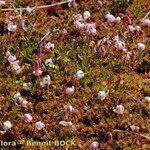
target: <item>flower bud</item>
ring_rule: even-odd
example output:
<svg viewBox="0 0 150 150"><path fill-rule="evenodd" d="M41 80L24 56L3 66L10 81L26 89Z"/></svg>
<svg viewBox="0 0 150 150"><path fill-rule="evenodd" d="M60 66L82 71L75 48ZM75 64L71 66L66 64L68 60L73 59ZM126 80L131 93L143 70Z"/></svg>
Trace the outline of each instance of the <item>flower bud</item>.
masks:
<svg viewBox="0 0 150 150"><path fill-rule="evenodd" d="M92 150L98 150L99 144L97 141L93 141L95 142L91 142L93 143L91 144L89 149Z"/></svg>
<svg viewBox="0 0 150 150"><path fill-rule="evenodd" d="M5 125L3 127L5 131L6 131L12 128L12 125L10 121L6 121L2 124Z"/></svg>
<svg viewBox="0 0 150 150"><path fill-rule="evenodd" d="M138 49L142 51L145 50L145 45L142 43L138 43L137 45Z"/></svg>
<svg viewBox="0 0 150 150"><path fill-rule="evenodd" d="M80 71L77 71L76 76L77 80L79 80L85 76L85 74L82 70L78 70Z"/></svg>
<svg viewBox="0 0 150 150"><path fill-rule="evenodd" d="M35 127L36 125L36 129L40 130L44 129L45 125L45 124L40 121L38 121L37 123L36 121Z"/></svg>
<svg viewBox="0 0 150 150"><path fill-rule="evenodd" d="M124 106L122 105L117 105L115 109L113 109L113 113L114 112L118 114L123 114L124 112Z"/></svg>
<svg viewBox="0 0 150 150"><path fill-rule="evenodd" d="M86 20L90 18L91 16L90 12L89 11L85 11L83 14L84 21L85 20Z"/></svg>
<svg viewBox="0 0 150 150"><path fill-rule="evenodd" d="M33 117L29 114L24 114L25 123L26 122L28 122L29 123L33 121Z"/></svg>
<svg viewBox="0 0 150 150"><path fill-rule="evenodd" d="M72 95L74 93L75 89L75 87L74 86L66 88L66 94L68 95Z"/></svg>

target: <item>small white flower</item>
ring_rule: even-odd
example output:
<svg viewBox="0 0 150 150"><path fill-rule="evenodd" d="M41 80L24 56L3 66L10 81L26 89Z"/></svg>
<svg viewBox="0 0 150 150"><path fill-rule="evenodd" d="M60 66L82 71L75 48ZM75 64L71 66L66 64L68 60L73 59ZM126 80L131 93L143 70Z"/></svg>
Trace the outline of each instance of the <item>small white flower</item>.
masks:
<svg viewBox="0 0 150 150"><path fill-rule="evenodd" d="M79 80L85 76L85 74L82 70L78 70L80 71L77 71L76 76L77 80Z"/></svg>
<svg viewBox="0 0 150 150"><path fill-rule="evenodd" d="M24 114L25 123L26 122L28 122L29 123L33 121L33 117L29 114Z"/></svg>
<svg viewBox="0 0 150 150"><path fill-rule="evenodd" d="M10 51L7 51L5 55L6 55L6 57L12 56L11 55Z"/></svg>
<svg viewBox="0 0 150 150"><path fill-rule="evenodd" d="M98 94L98 99L100 99L102 101L107 97L109 92L101 91L99 91Z"/></svg>
<svg viewBox="0 0 150 150"><path fill-rule="evenodd" d="M68 104L69 105L65 105L64 108L67 113L73 113L78 112L78 110L74 108L73 107L72 105Z"/></svg>
<svg viewBox="0 0 150 150"><path fill-rule="evenodd" d="M96 35L97 31L96 28L96 24L94 23L86 23L85 26L85 33L88 35Z"/></svg>
<svg viewBox="0 0 150 150"><path fill-rule="evenodd" d="M150 96L146 96L145 99L145 101L146 99L149 104L150 102Z"/></svg>
<svg viewBox="0 0 150 150"><path fill-rule="evenodd" d="M114 22L116 23L120 23L121 19L120 17L116 17Z"/></svg>
<svg viewBox="0 0 150 150"><path fill-rule="evenodd" d="M2 124L5 125L3 127L5 131L6 131L12 128L12 125L10 121L6 121Z"/></svg>
<svg viewBox="0 0 150 150"><path fill-rule="evenodd" d="M35 125L38 130L40 130L44 129L45 125L45 124L40 121L38 121L38 123L37 121Z"/></svg>
<svg viewBox="0 0 150 150"><path fill-rule="evenodd" d="M49 75L45 76L47 77L44 77L42 82L40 83L42 87L44 87L51 84L51 79Z"/></svg>
<svg viewBox="0 0 150 150"><path fill-rule="evenodd" d="M21 97L19 97L18 100L19 104L23 104L21 103L25 100Z"/></svg>
<svg viewBox="0 0 150 150"><path fill-rule="evenodd" d="M59 123L60 125L68 127L68 126L72 126L73 125L71 121L68 122L64 121L60 121Z"/></svg>
<svg viewBox="0 0 150 150"><path fill-rule="evenodd" d="M118 35L114 37L113 42L114 40L114 46L119 50L123 50L121 51L127 52L127 50L125 46L126 46L125 42L119 39L119 36Z"/></svg>
<svg viewBox="0 0 150 150"><path fill-rule="evenodd" d="M21 95L18 91L14 96L14 97L17 101L21 96Z"/></svg>
<svg viewBox="0 0 150 150"><path fill-rule="evenodd" d="M98 150L99 144L97 141L96 141L92 142L92 144L90 146L90 150Z"/></svg>
<svg viewBox="0 0 150 150"><path fill-rule="evenodd" d="M90 12L89 11L85 11L83 14L84 21L85 20L86 20L90 18L91 16Z"/></svg>
<svg viewBox="0 0 150 150"><path fill-rule="evenodd" d="M31 83L23 83L23 89L28 90L30 89Z"/></svg>
<svg viewBox="0 0 150 150"><path fill-rule="evenodd" d="M145 45L142 43L138 43L137 45L138 49L142 51L145 50Z"/></svg>
<svg viewBox="0 0 150 150"><path fill-rule="evenodd" d="M54 43L48 42L45 46L45 48L49 50L50 49L54 49Z"/></svg>
<svg viewBox="0 0 150 150"><path fill-rule="evenodd" d="M22 102L21 100L21 105L23 108L27 108L28 101L24 100Z"/></svg>
<svg viewBox="0 0 150 150"><path fill-rule="evenodd" d="M4 0L0 0L0 6L5 5L6 4Z"/></svg>
<svg viewBox="0 0 150 150"><path fill-rule="evenodd" d="M118 114L123 114L124 112L124 106L122 105L117 105L115 109L113 109L113 113L114 112Z"/></svg>
<svg viewBox="0 0 150 150"><path fill-rule="evenodd" d="M133 125L130 126L130 127L133 132L139 132L139 128L140 130L139 126Z"/></svg>
<svg viewBox="0 0 150 150"><path fill-rule="evenodd" d="M15 32L17 29L17 24L16 26L13 22L9 22L7 26L8 31Z"/></svg>
<svg viewBox="0 0 150 150"><path fill-rule="evenodd" d="M75 89L75 87L74 86L66 88L66 94L68 95L72 95L74 93Z"/></svg>
<svg viewBox="0 0 150 150"><path fill-rule="evenodd" d="M74 21L74 25L75 25L77 29L83 29L85 26L85 24L77 20L78 21Z"/></svg>
<svg viewBox="0 0 150 150"><path fill-rule="evenodd" d="M128 28L130 32L134 32L136 30L135 27L134 27L131 25L129 25Z"/></svg>
<svg viewBox="0 0 150 150"><path fill-rule="evenodd" d="M15 61L16 61L16 56L9 55L11 56L8 57L8 61L11 63Z"/></svg>
<svg viewBox="0 0 150 150"><path fill-rule="evenodd" d="M55 68L54 62L53 64L51 57L50 59L46 59L45 64L45 65L50 67L51 68Z"/></svg>
<svg viewBox="0 0 150 150"><path fill-rule="evenodd" d="M150 20L149 19L145 19L143 22L144 27L145 26L150 27Z"/></svg>
<svg viewBox="0 0 150 150"><path fill-rule="evenodd" d="M112 14L108 13L105 17L106 18L108 22L113 23L114 23L116 19Z"/></svg>
<svg viewBox="0 0 150 150"><path fill-rule="evenodd" d="M75 0L67 0L69 1L68 6L71 7L77 7L78 5Z"/></svg>

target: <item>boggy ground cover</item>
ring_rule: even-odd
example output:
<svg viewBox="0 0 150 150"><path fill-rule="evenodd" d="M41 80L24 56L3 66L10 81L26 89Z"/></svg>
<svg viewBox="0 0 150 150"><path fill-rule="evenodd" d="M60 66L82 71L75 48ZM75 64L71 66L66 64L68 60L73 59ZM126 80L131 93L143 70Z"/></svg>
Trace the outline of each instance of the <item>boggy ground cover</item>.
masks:
<svg viewBox="0 0 150 150"><path fill-rule="evenodd" d="M31 0L15 1L7 0L5 1L0 1L1 9L14 8L15 11L7 11L1 10L0 19L0 102L0 121L1 139L3 142L10 141L14 141L18 144L15 146L6 146L1 143L2 150L15 150L19 149L28 150L45 150L49 149L54 150L58 149L63 150L89 150L96 150L100 149L104 150L108 150L112 149L117 150L129 150L133 149L146 150L150 149L150 66L150 57L149 42L150 32L149 7L149 1L139 0L117 0L113 1L107 0L100 1L96 0L72 0L62 5L46 8L34 10L30 7L48 5L59 1L44 0L36 1ZM50 141L52 140L74 140L77 144L69 147L63 146L28 146L26 141ZM22 11L15 9L19 7L28 8Z"/></svg>

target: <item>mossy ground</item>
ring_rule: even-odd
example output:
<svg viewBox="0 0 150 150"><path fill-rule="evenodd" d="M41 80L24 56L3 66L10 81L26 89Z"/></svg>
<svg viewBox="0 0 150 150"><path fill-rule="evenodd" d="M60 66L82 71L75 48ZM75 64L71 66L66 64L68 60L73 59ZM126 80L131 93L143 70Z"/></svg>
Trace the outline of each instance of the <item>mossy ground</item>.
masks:
<svg viewBox="0 0 150 150"><path fill-rule="evenodd" d="M114 11L115 15L122 15L124 19L127 14L132 18L134 24L139 24L140 20L144 17L149 10L149 1L139 0L134 0L123 12L113 5L113 1L104 0L103 5L100 9L96 9L96 1L92 0L76 1L80 5L76 8L68 8L67 4L61 6L45 9L41 9L30 15L26 12L22 13L30 32L25 32L21 27L14 33L9 33L6 28L6 21L10 15L15 15L15 12L1 12L0 21L0 71L0 126L2 130L4 120L10 120L13 126L11 131L1 136L1 139L5 141L31 140L40 141L42 136L43 141L48 140L75 139L78 145L69 149L87 149L93 140L98 140L100 144L100 149L107 150L113 149L118 150L122 149L127 150L146 150L150 149L150 141L131 131L130 125L134 124L140 127L140 134L150 136L150 108L148 103L143 101L145 96L150 96L150 77L148 72L150 69L150 52L149 48L150 44L148 40L150 35L150 28L144 28L142 36L129 35L125 40L130 50L135 52L136 58L130 61L123 59L119 52L112 46L103 58L96 49L88 47L91 40L97 41L102 38L108 36L112 37L119 34L121 37L126 30L126 25L122 22L114 27L109 27L105 29L101 22L105 22L104 18L107 12ZM38 43L46 33L48 29L53 33L45 40L55 42L55 48L49 53L42 53L42 64L45 59L52 58L58 69L48 69L43 65L43 70L45 75L49 74L52 78L52 85L48 88L42 88L38 85L42 78L35 79L32 74L33 70L33 64L35 60ZM72 20L73 14L83 13L87 9L92 15L91 20L95 22L98 33L95 37L85 37L80 30L75 29ZM79 110L80 114L69 116L69 121L76 125L77 129L73 134L68 128L60 126L59 123L63 119L65 114L63 106L68 103ZM24 67L23 73L17 76L11 69L5 57L5 53L8 49L13 54L14 54ZM17 91L22 93L23 97L33 103L33 111L22 108L14 103L14 95ZM37 2L25 1L16 4L16 7L20 7L49 4L51 1L41 0ZM109 96L102 102L95 96L101 90L109 90ZM28 124L19 116L25 113L31 113L34 119L33 123ZM125 112L122 116L114 114L113 110L118 104L122 104L125 108ZM25 82L32 82L32 88L30 91L34 96L22 91L22 84ZM35 122L41 120L46 124L45 131L40 132L35 129ZM75 73L80 69L86 73L86 77L78 81L74 78ZM65 95L65 88L72 85L75 85L75 93L71 96ZM136 48L136 44L141 41L145 41L146 45L146 49L143 53ZM107 132L111 132L113 136L113 143L109 145L107 137ZM62 148L31 147L30 149L39 149L43 150L50 149L66 149ZM12 149L19 149L28 150L29 146L23 145ZM69 33L65 37L60 31L65 28ZM147 61L147 69L141 64ZM10 149L10 147L4 147L1 149ZM79 56L83 58L81 60Z"/></svg>

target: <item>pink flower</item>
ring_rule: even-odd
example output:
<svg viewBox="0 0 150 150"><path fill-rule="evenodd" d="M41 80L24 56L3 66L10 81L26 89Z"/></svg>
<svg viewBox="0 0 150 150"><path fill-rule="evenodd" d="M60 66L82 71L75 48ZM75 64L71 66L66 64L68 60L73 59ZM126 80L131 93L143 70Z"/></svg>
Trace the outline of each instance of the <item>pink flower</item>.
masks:
<svg viewBox="0 0 150 150"><path fill-rule="evenodd" d="M33 117L29 114L24 114L25 123L26 122L28 122L29 123L33 121Z"/></svg>
<svg viewBox="0 0 150 150"><path fill-rule="evenodd" d="M36 125L36 129L41 130L45 128L45 124L40 121L38 121L37 123L36 121L35 127Z"/></svg>
<svg viewBox="0 0 150 150"><path fill-rule="evenodd" d="M83 18L81 14L78 14L73 16L73 20L74 22L77 21L83 21Z"/></svg>
<svg viewBox="0 0 150 150"><path fill-rule="evenodd" d="M54 47L54 43L49 42L45 45L45 49L49 50L50 49L54 49L55 45Z"/></svg>
<svg viewBox="0 0 150 150"><path fill-rule="evenodd" d="M25 108L27 108L28 101L24 100L21 102L21 106Z"/></svg>
<svg viewBox="0 0 150 150"><path fill-rule="evenodd" d="M4 130L5 131L6 131L12 128L12 126L11 122L7 120L8 121L6 121L3 123L4 127L3 126Z"/></svg>
<svg viewBox="0 0 150 150"><path fill-rule="evenodd" d="M89 46L90 47L94 47L95 43L94 41L90 41Z"/></svg>
<svg viewBox="0 0 150 150"><path fill-rule="evenodd" d="M93 143L91 144L89 149L92 150L98 150L99 144L97 141L93 141L95 142L91 142Z"/></svg>
<svg viewBox="0 0 150 150"><path fill-rule="evenodd" d="M74 24L77 29L84 29L85 25L85 24L79 21L75 21Z"/></svg>
<svg viewBox="0 0 150 150"><path fill-rule="evenodd" d="M86 23L85 26L85 33L88 35L96 35L97 31L96 28L96 24L94 23Z"/></svg>
<svg viewBox="0 0 150 150"><path fill-rule="evenodd" d="M68 6L71 7L77 7L78 5L75 0L69 0Z"/></svg>
<svg viewBox="0 0 150 150"><path fill-rule="evenodd" d="M139 132L139 128L140 129L138 126L132 125L130 127L133 132Z"/></svg>
<svg viewBox="0 0 150 150"><path fill-rule="evenodd" d="M17 101L21 96L21 95L18 91L14 96L14 97Z"/></svg>
<svg viewBox="0 0 150 150"><path fill-rule="evenodd" d="M109 12L105 17L109 23L114 23L116 18L111 14Z"/></svg>
<svg viewBox="0 0 150 150"><path fill-rule="evenodd" d="M113 143L113 136L111 132L109 132L107 133L108 139L108 143L111 144Z"/></svg>
<svg viewBox="0 0 150 150"><path fill-rule="evenodd" d="M125 42L119 39L119 36L118 35L114 37L114 40L113 38L115 48L119 49L117 50L122 50L124 52L128 51L127 50L125 46Z"/></svg>
<svg viewBox="0 0 150 150"><path fill-rule="evenodd" d="M145 19L143 22L143 26L145 26L150 27L150 20L149 19Z"/></svg>
<svg viewBox="0 0 150 150"><path fill-rule="evenodd" d="M40 64L37 62L36 63L33 68L34 70L33 69L33 74L37 77L41 76L42 74L42 72Z"/></svg>
<svg viewBox="0 0 150 150"><path fill-rule="evenodd" d="M138 49L142 51L145 50L145 45L142 43L138 43L137 45Z"/></svg>
<svg viewBox="0 0 150 150"><path fill-rule="evenodd" d="M124 112L124 106L122 105L117 105L115 109L113 109L113 112L118 113L116 114L122 115Z"/></svg>
<svg viewBox="0 0 150 150"><path fill-rule="evenodd" d="M74 93L75 89L75 87L74 86L66 88L66 94L68 95L72 95Z"/></svg>
<svg viewBox="0 0 150 150"><path fill-rule="evenodd" d="M67 113L75 113L79 111L71 106L73 105L67 104L69 105L65 105L64 108Z"/></svg>
<svg viewBox="0 0 150 150"><path fill-rule="evenodd" d="M0 6L5 5L6 4L4 0L0 0Z"/></svg>
<svg viewBox="0 0 150 150"><path fill-rule="evenodd" d="M83 14L84 21L85 20L86 20L90 18L91 16L90 12L89 11L85 11Z"/></svg>

